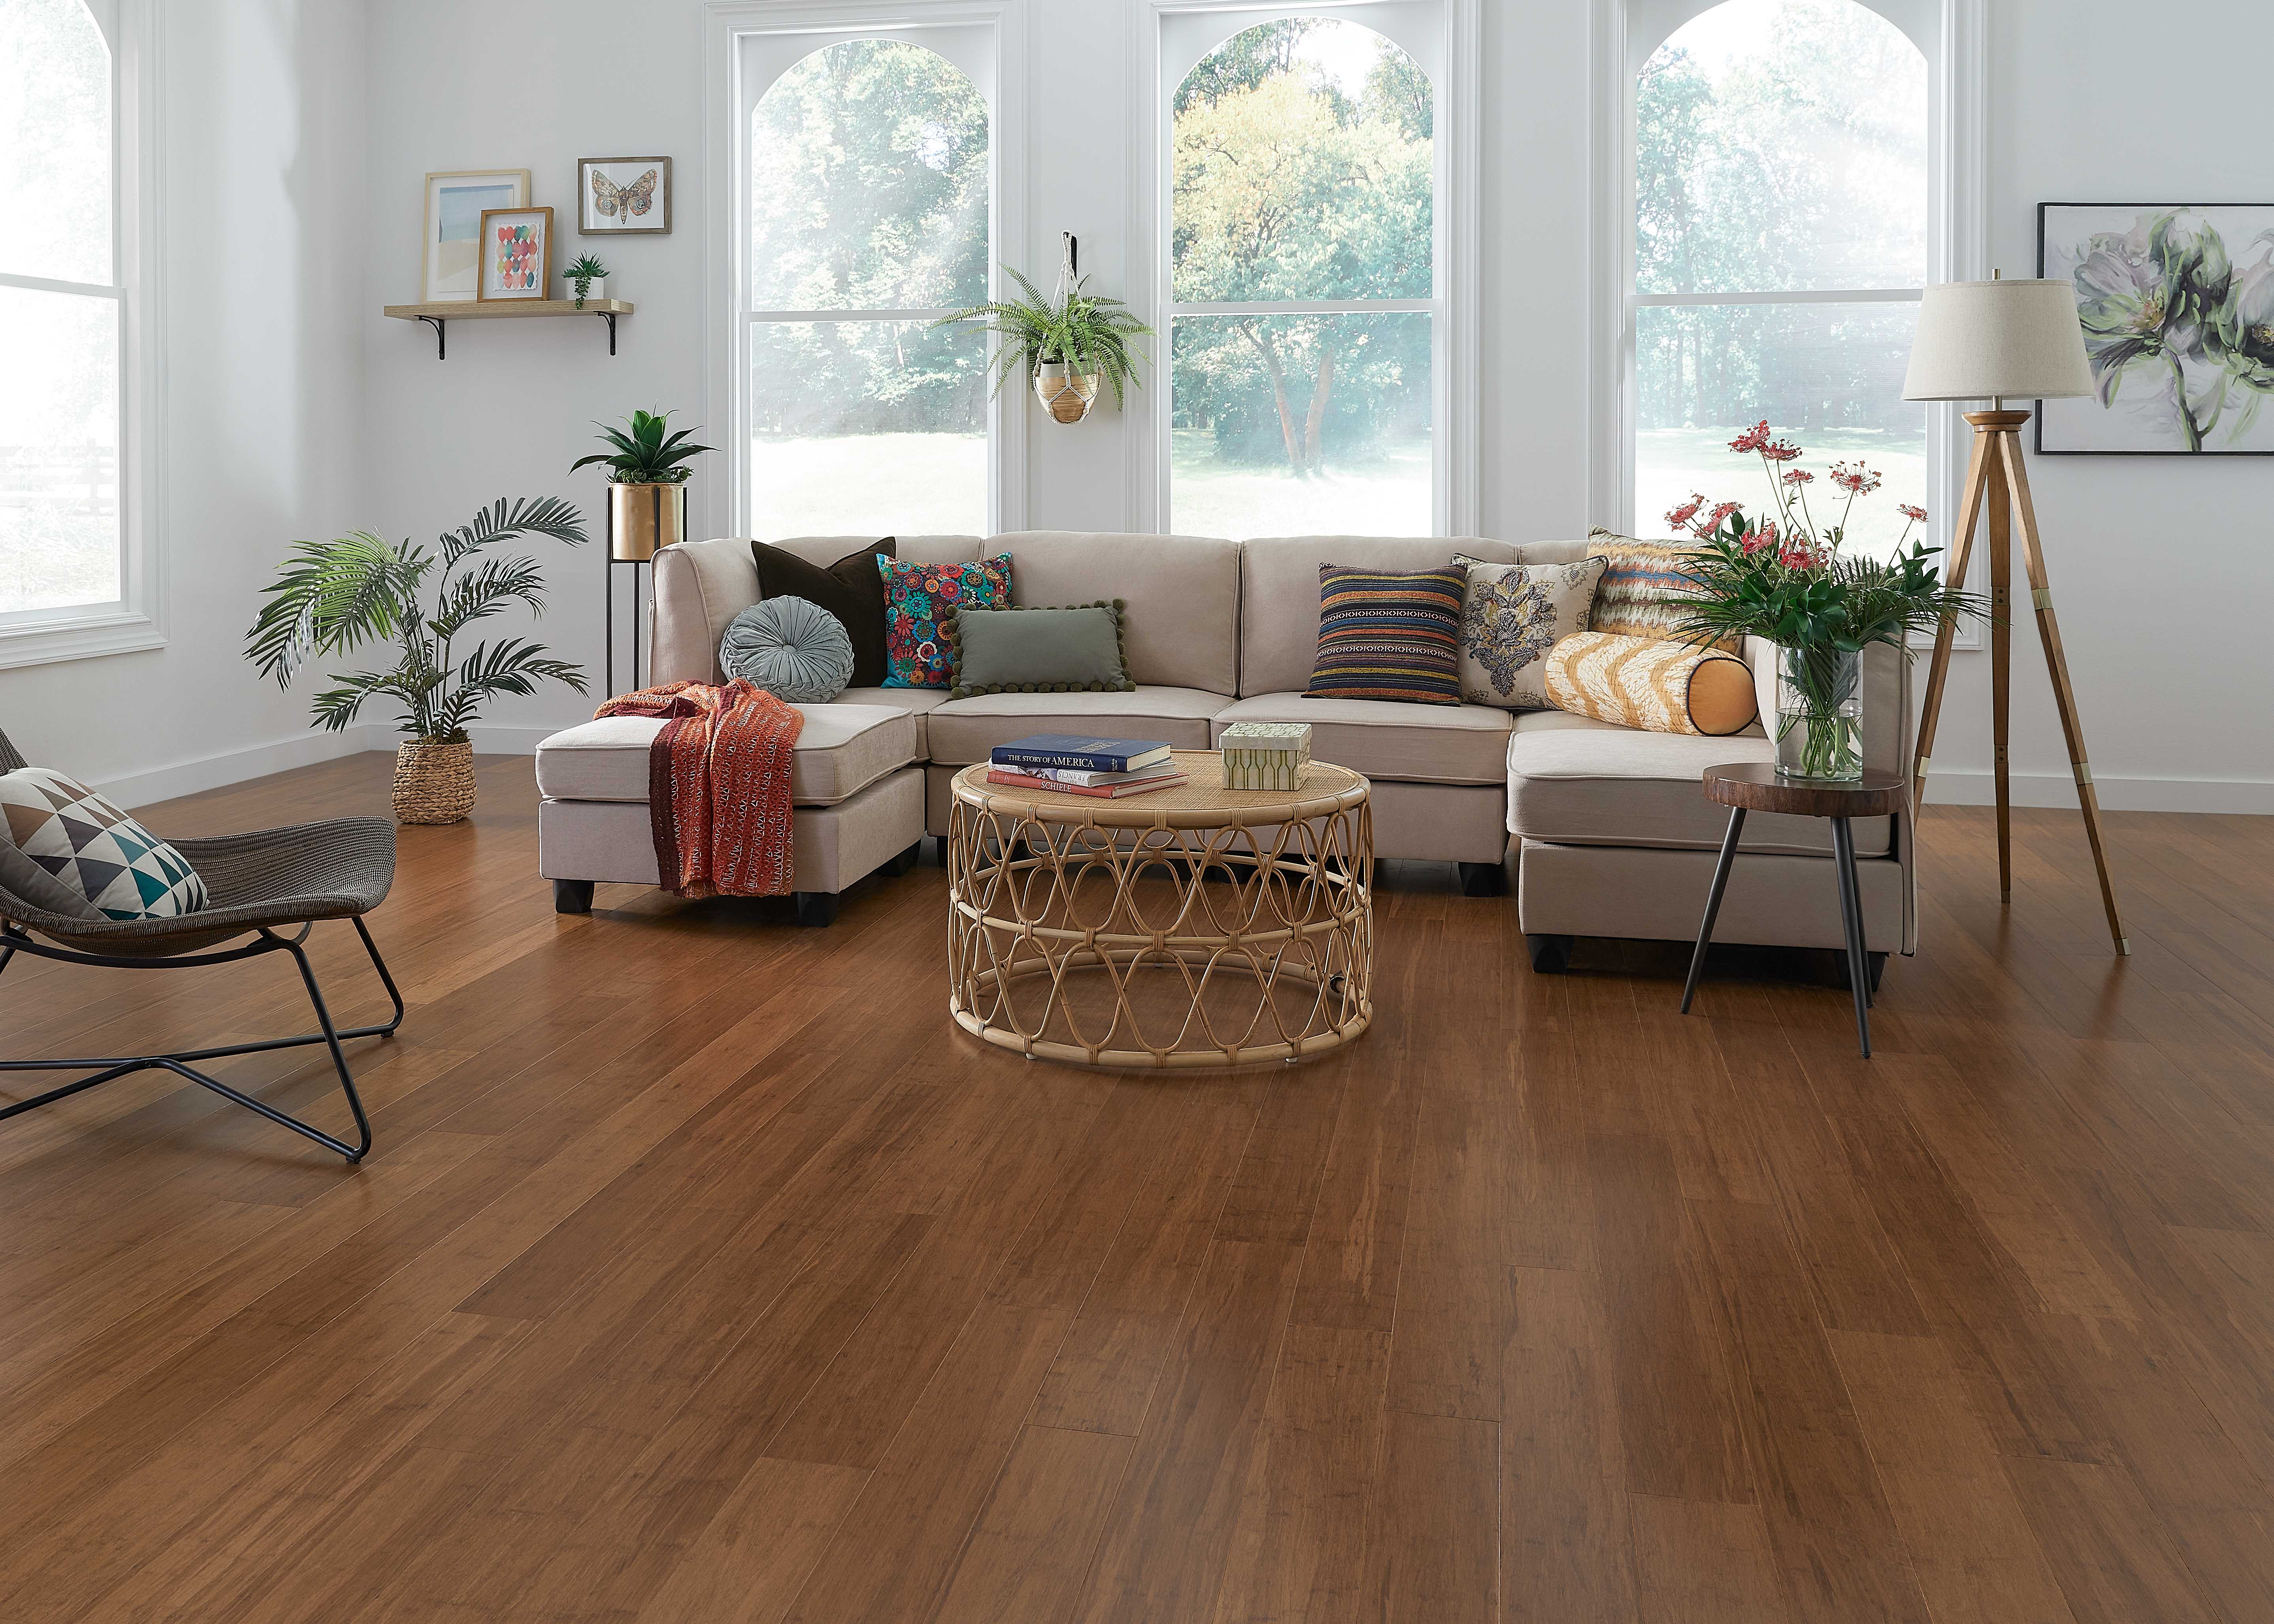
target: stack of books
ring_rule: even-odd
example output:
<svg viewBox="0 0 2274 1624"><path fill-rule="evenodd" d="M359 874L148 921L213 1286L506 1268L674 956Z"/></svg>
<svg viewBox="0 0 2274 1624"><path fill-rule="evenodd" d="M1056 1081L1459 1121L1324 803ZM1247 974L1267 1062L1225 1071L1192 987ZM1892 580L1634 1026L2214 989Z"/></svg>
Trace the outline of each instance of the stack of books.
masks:
<svg viewBox="0 0 2274 1624"><path fill-rule="evenodd" d="M1118 798L1177 786L1187 779L1173 762L1170 745L1157 741L1046 734L1028 737L992 748L987 781L994 785L1103 798Z"/></svg>

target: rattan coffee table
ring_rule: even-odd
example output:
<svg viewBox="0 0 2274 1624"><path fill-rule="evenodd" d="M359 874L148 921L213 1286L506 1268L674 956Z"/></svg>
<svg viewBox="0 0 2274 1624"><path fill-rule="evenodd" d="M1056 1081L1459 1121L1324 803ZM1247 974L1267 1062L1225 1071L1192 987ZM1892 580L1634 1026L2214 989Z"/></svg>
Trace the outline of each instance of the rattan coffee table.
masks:
<svg viewBox="0 0 2274 1624"><path fill-rule="evenodd" d="M1373 835L1367 780L1352 770L1314 761L1296 791L1225 790L1216 751L1177 751L1190 780L1180 787L1118 800L990 786L983 763L955 777L946 855L950 874L950 1011L961 1027L989 1043L1058 1063L1108 1067L1216 1067L1307 1058L1350 1043L1371 1024Z"/></svg>

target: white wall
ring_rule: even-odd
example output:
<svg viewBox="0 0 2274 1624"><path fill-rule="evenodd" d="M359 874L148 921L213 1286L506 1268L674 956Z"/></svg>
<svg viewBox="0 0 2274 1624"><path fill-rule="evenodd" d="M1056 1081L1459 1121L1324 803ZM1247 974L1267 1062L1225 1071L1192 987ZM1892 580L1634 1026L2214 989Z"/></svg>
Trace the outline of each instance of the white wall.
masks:
<svg viewBox="0 0 2274 1624"><path fill-rule="evenodd" d="M284 539L352 526L363 471L364 377L353 312L363 295L364 7L345 0L164 0L161 61L168 480L159 499L166 541L165 648L0 672L0 723L27 756L139 801L239 779L359 746L362 741L311 737L303 704L260 682L238 654L260 587Z"/></svg>
<svg viewBox="0 0 2274 1624"><path fill-rule="evenodd" d="M304 0L195 0L174 11L177 174L227 175L233 207L174 209L173 646L161 653L0 674L0 703L19 738L60 742L65 730L25 715L90 691L110 721L81 748L110 778L290 736L299 707L257 687L235 656L258 582L287 538L359 525L426 538L497 495L569 494L599 530L598 477L565 474L599 420L659 405L704 418L704 193L700 0L388 0L368 11ZM2258 628L2274 593L2274 462L2032 461L2061 615L2104 798L2110 805L2274 808L2274 733L2263 718L2274 656ZM1482 530L1513 540L1583 534L1586 527L1588 0L1484 0ZM1999 264L2029 268L2038 199L2267 200L2262 140L2248 98L2188 97L2182 139L2140 139L2106 101L2137 69L2134 10L2112 0L1991 0L1991 236ZM614 153L671 153L677 163L675 234L602 243L621 293L638 304L611 360L598 322L457 323L440 364L425 327L381 319L378 306L416 297L421 177L431 169L528 166L571 254L575 160ZM1027 267L1051 263L1058 230L1073 229L1103 289L1127 288L1133 0L1030 0ZM1028 522L1043 528L1123 529L1135 507L1125 420L1107 404L1078 429L1033 424ZM2022 799L2063 802L2070 780L2032 628L2016 627L2014 763ZM1938 797L1987 793L1987 653L1960 653L1936 757ZM556 604L537 635L597 671L601 660L601 557L546 546ZM2259 61L2274 47L2274 10L2261 0L2200 0L2191 23L2235 60ZM590 702L558 690L494 708L480 744L511 748L590 712Z"/></svg>

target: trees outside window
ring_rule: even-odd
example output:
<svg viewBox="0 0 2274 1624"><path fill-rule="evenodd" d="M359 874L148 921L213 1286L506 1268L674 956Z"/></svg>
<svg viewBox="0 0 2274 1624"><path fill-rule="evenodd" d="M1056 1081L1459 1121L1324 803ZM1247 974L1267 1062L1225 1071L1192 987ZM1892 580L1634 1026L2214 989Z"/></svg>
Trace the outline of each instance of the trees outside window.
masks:
<svg viewBox="0 0 2274 1624"><path fill-rule="evenodd" d="M1427 74L1388 38L1352 22L1292 16L1250 27L1214 49L1185 77L1171 102L1172 229L1168 306L1171 364L1171 529L1230 538L1321 530L1427 534L1434 529L1433 346L1438 313L1434 260L1434 94Z"/></svg>
<svg viewBox="0 0 2274 1624"><path fill-rule="evenodd" d="M1926 59L1897 26L1856 0L1729 0L1685 24L1649 58L1636 81L1634 281L1630 303L1634 365L1634 513L1641 534L1663 534L1662 515L1697 492L1746 498L1725 442L1762 417L1839 460L1862 459L1881 472L1893 500L1857 507L1852 539L1860 550L1884 551L1902 524L1897 503L1926 505L1927 475L1925 411L1900 399L1920 289L1928 272L1929 111Z"/></svg>
<svg viewBox="0 0 2274 1624"><path fill-rule="evenodd" d="M122 337L124 293L115 252L114 77L110 48L82 0L0 0L0 171L16 177L19 194L0 234L0 327L8 346L0 367L0 630L51 624L76 612L118 605L124 593L120 487Z"/></svg>
<svg viewBox="0 0 2274 1624"><path fill-rule="evenodd" d="M929 322L988 297L990 123L986 101L963 71L935 52L905 41L850 38L810 53L778 78L753 108L749 128L749 447L752 532L761 537L812 533L983 533L989 529L986 355L983 335Z"/></svg>

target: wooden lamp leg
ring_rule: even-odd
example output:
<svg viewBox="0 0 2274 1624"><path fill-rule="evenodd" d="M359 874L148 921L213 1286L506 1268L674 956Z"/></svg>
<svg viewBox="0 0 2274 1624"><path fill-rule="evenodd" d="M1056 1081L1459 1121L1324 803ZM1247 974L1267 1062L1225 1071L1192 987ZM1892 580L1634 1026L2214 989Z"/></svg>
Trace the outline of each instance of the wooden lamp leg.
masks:
<svg viewBox="0 0 2274 1624"><path fill-rule="evenodd" d="M2002 436L2002 457L2018 512L2025 568L2031 588L2036 616L2077 787L2080 805L2096 867L2109 929L2119 957L2130 954L2108 868L2097 802L2076 704L2059 630L2018 434Z"/></svg>
<svg viewBox="0 0 2274 1624"><path fill-rule="evenodd" d="M1912 762L1913 813L1924 804L1924 785L1946 685L1955 629L1955 618L1945 615L1938 628ZM1945 579L1953 585L1962 585L1970 562L1970 553L1984 501L1987 472L1992 462L1989 434L1977 430L1963 489L1960 520L1954 530Z"/></svg>
<svg viewBox="0 0 2274 1624"><path fill-rule="evenodd" d="M2010 905L2012 890L2009 755L2011 636L2011 500L2001 452L2014 436L2002 431L1991 435L1993 454L1987 480L1990 583L1993 768L1995 816L2001 906Z"/></svg>

